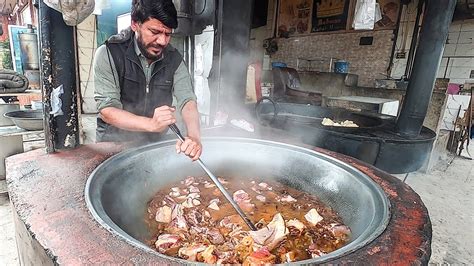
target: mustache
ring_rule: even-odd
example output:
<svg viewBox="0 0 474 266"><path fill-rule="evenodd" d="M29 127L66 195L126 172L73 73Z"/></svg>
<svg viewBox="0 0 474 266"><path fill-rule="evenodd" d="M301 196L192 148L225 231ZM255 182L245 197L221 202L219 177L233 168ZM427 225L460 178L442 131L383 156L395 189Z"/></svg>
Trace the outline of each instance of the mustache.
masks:
<svg viewBox="0 0 474 266"><path fill-rule="evenodd" d="M147 45L147 48L153 48L160 49L164 49L164 46L157 44L151 44Z"/></svg>

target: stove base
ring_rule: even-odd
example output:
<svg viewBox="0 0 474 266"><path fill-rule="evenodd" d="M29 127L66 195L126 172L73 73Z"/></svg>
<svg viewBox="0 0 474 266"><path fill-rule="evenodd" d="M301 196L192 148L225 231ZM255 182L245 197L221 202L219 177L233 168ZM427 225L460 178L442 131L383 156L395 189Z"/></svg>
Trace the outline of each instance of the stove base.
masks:
<svg viewBox="0 0 474 266"><path fill-rule="evenodd" d="M36 150L7 158L7 178L10 196L15 212L17 238L22 265L38 265L63 264L68 265L97 264L158 264L162 262L155 255L144 252L115 237L105 229L99 226L87 209L84 197L84 186L89 175L99 164L124 148L110 143L102 143L90 145L83 145L73 150L63 151L53 154L44 154L43 150ZM431 224L428 213L419 196L409 187L396 178L371 166L352 158L322 149L315 149L350 164L366 174L379 184L390 200L392 215L386 230L374 241L350 254L329 262L336 264L396 264L400 265L419 264L427 264L431 254ZM278 136L273 135L273 140L281 142L282 135ZM263 136L268 139L269 135Z"/></svg>

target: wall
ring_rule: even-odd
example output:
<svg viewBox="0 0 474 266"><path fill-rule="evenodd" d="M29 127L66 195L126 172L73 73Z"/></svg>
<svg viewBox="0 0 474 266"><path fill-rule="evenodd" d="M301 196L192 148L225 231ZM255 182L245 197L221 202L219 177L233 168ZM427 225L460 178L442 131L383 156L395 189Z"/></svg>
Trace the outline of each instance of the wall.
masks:
<svg viewBox="0 0 474 266"><path fill-rule="evenodd" d="M474 19L469 20L453 21L449 29L449 33L444 51L442 60L437 75L438 78L449 78L451 83L463 84L466 82L474 82L474 79L470 79L470 73L474 68ZM397 41L395 53L405 51L407 56L410 48L415 20L418 1L413 1L403 10L400 24L400 28ZM406 64L407 58L395 59L394 59L391 77L397 79L401 78L405 73ZM405 49L402 48L405 42Z"/></svg>
<svg viewBox="0 0 474 266"><path fill-rule="evenodd" d="M269 0L268 4L267 25L257 28L251 30L249 45L249 52L250 50L249 59L250 63L256 62L263 63L264 59L265 50L263 47L263 42L264 40L273 36L274 26L275 5L276 1L274 0ZM267 64L264 68L265 69L270 67Z"/></svg>
<svg viewBox="0 0 474 266"><path fill-rule="evenodd" d="M316 60L313 64L309 65L305 70L316 71L329 71L329 66L330 58L334 58L347 60L350 64L349 71L350 73L359 75L359 86L367 87L371 87L375 86L375 79L384 78L389 62L392 46L393 30L379 30L377 31L349 32L344 33L322 34L311 35L278 40L278 52L272 56L272 61L281 61L287 63L289 67L297 68L297 58ZM360 37L373 37L373 45L359 45Z"/></svg>
<svg viewBox="0 0 474 266"><path fill-rule="evenodd" d="M444 112L445 105L446 99L446 94L443 92L435 91L432 95L431 100L428 107L427 114L424 121L423 126L427 127L431 129L436 132L438 132L440 120ZM399 100L399 109L402 106L405 95L406 90L390 89L362 88L351 89L349 96L350 95L356 96L373 97L386 98L390 99Z"/></svg>
<svg viewBox="0 0 474 266"><path fill-rule="evenodd" d="M392 78L400 79L405 73L406 64L407 64L408 55L412 38L416 17L418 2L418 0L413 0L408 6L404 6L401 16L400 21L400 26L399 28L396 46L394 54L405 52L405 58L397 58L394 56L391 74Z"/></svg>
<svg viewBox="0 0 474 266"><path fill-rule="evenodd" d="M281 61L286 63L291 67L297 68L297 58L315 60L310 63L300 59L299 66L305 70L316 71L328 71L330 58L344 59L350 62L350 73L359 75L359 85L365 87L374 87L374 80L386 78L385 74L389 64L394 36L391 30L371 31L321 34L315 34L299 37L294 37L286 39L278 39L279 51L271 57L271 61ZM459 21L452 22L449 35L438 73L438 78L450 78L452 83L464 84L466 82L474 82L470 77L471 70L474 70L474 19ZM405 52L405 58L394 58L390 74L390 78L399 79L405 75L406 64L412 38L417 9L418 1L416 0L403 7L397 41L394 55L401 52ZM360 37L373 36L374 41L372 46L359 46ZM258 41L259 32L257 28L254 36ZM260 30L260 35L269 35Z"/></svg>
<svg viewBox="0 0 474 266"><path fill-rule="evenodd" d="M80 86L83 103L82 104L82 109L83 113L96 113L97 111L94 99L94 80L92 68L93 56L97 47L96 36L96 16L92 15L77 26L77 34L78 56L79 64Z"/></svg>
<svg viewBox="0 0 474 266"><path fill-rule="evenodd" d="M48 251L43 248L39 242L35 237L29 230L30 226L24 223L22 219L19 214L15 211L13 211L13 218L15 226L15 237L18 251L19 265L39 265L50 266L55 265L54 261L48 255ZM14 207L12 204L10 206Z"/></svg>
<svg viewBox="0 0 474 266"><path fill-rule="evenodd" d="M445 72L447 78L450 78L450 82L453 83L463 84L466 82L474 83L474 78L470 78L471 71L474 71L474 19L453 22L449 29L449 33L440 68L438 72L438 77L444 77Z"/></svg>

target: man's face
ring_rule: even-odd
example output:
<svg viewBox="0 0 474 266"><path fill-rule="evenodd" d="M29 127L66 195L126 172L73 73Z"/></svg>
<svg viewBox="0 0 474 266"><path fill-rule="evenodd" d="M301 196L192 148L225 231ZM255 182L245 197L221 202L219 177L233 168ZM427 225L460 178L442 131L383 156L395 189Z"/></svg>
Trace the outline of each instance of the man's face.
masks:
<svg viewBox="0 0 474 266"><path fill-rule="evenodd" d="M171 37L172 29L166 26L158 20L153 18L151 18L143 23L132 21L131 28L136 33L138 46L141 52L147 59L152 60L156 60L160 58L162 52L169 42Z"/></svg>

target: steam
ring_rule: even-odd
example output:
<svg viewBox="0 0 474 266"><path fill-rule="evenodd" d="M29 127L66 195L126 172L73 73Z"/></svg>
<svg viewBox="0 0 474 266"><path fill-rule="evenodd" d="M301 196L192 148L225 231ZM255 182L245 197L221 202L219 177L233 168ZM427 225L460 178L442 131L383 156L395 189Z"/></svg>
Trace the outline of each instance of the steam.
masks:
<svg viewBox="0 0 474 266"><path fill-rule="evenodd" d="M231 117L237 117L241 115L244 110L245 113L245 108L243 108L245 101L246 87L247 67L249 63L249 51L227 51L222 54L220 80L218 85L219 101L218 110L225 112Z"/></svg>
<svg viewBox="0 0 474 266"><path fill-rule="evenodd" d="M211 126L223 124L223 116L227 118L225 122L230 130L223 134L228 135L240 130L232 129L232 125L243 130L249 129L248 122L256 128L257 124L254 112L254 104L246 104L247 69L250 63L250 50L249 46L250 36L250 24L243 22L235 24L235 18L232 22L231 30L228 25L224 30L222 36L218 36L214 48L215 59L213 63L211 75L209 82L212 100L211 105L211 114L216 116L210 122Z"/></svg>

